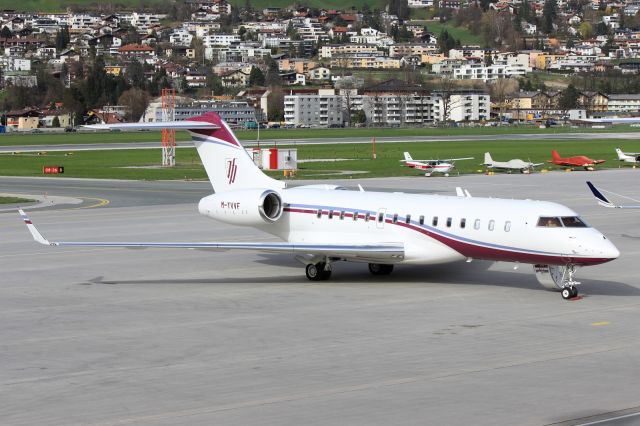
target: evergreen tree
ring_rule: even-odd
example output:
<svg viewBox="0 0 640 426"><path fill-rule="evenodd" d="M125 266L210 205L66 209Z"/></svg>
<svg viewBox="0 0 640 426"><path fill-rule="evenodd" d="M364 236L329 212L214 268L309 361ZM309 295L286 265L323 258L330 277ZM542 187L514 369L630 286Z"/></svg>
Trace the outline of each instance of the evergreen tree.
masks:
<svg viewBox="0 0 640 426"><path fill-rule="evenodd" d="M0 29L0 37L5 38L10 38L14 35L13 34L9 28L5 26L4 25L1 31Z"/></svg>
<svg viewBox="0 0 640 426"><path fill-rule="evenodd" d="M259 68L254 66L251 70L249 78L249 86L251 87L260 86L264 86L265 82L265 77L263 73Z"/></svg>
<svg viewBox="0 0 640 426"><path fill-rule="evenodd" d="M60 126L60 121L58 116L57 115L53 118L52 123L52 127L55 128L59 128Z"/></svg>
<svg viewBox="0 0 640 426"><path fill-rule="evenodd" d="M543 30L546 34L553 32L553 24L558 14L558 8L556 0L546 0L543 9L543 19L542 17Z"/></svg>
<svg viewBox="0 0 640 426"><path fill-rule="evenodd" d="M63 26L61 30L56 33L55 41L55 45L58 52L62 51L66 48L70 41L70 37L69 30L67 26Z"/></svg>

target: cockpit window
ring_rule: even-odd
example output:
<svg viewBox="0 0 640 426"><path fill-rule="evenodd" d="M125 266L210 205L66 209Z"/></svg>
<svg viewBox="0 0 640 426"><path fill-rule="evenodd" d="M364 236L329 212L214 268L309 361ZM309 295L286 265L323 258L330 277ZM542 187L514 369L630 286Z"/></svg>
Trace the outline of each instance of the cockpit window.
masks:
<svg viewBox="0 0 640 426"><path fill-rule="evenodd" d="M563 217L561 218L562 222L565 227L588 227L588 225L578 217L574 216L575 217Z"/></svg>
<svg viewBox="0 0 640 426"><path fill-rule="evenodd" d="M540 227L562 227L562 225L559 218L557 217L540 217L537 226Z"/></svg>

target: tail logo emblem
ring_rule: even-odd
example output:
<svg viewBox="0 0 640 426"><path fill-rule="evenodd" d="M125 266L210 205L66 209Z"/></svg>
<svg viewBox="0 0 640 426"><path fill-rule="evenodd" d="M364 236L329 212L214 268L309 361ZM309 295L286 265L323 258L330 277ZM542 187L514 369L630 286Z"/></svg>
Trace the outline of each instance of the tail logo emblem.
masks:
<svg viewBox="0 0 640 426"><path fill-rule="evenodd" d="M238 167L236 163L237 158L232 158L234 159L227 159L226 162L226 168L228 183L232 185L235 181L237 173L237 169Z"/></svg>

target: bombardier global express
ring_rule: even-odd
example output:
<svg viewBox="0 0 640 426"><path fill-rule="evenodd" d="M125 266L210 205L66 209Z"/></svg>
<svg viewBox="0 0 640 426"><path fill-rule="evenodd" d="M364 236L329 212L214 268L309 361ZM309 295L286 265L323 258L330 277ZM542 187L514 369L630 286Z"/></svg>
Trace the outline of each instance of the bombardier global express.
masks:
<svg viewBox="0 0 640 426"><path fill-rule="evenodd" d="M324 280L331 276L333 262L344 261L367 263L370 272L375 275L390 274L396 264L438 264L476 259L533 264L539 283L550 289L560 290L564 299L571 299L578 295L574 273L578 267L601 264L615 259L619 256L618 250L604 235L584 222L577 213L560 204L542 201L471 197L467 192L452 196L353 191L334 185L311 185L287 188L285 183L268 177L254 163L226 123L215 113L208 113L185 121L102 125L97 128L176 128L189 130L215 193L199 200L199 213L227 224L250 226L279 237L283 242L175 242L89 242L47 241L23 212L19 211L34 239L41 244L55 246L125 247L144 248L195 248L215 251L230 250L244 250L295 255L305 266L308 280Z"/></svg>

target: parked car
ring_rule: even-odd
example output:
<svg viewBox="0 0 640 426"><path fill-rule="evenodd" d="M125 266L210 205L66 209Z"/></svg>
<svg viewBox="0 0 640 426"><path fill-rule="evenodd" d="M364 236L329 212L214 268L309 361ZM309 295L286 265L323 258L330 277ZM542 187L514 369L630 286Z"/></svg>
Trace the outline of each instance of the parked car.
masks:
<svg viewBox="0 0 640 426"><path fill-rule="evenodd" d="M37 128L32 129L30 132L33 133L43 133L43 131Z"/></svg>
<svg viewBox="0 0 640 426"><path fill-rule="evenodd" d="M73 127L69 126L65 127L64 131L67 132L77 132L77 129Z"/></svg>
<svg viewBox="0 0 640 426"><path fill-rule="evenodd" d="M280 124L276 123L272 124L269 127L269 128L274 129L278 129L280 128Z"/></svg>

